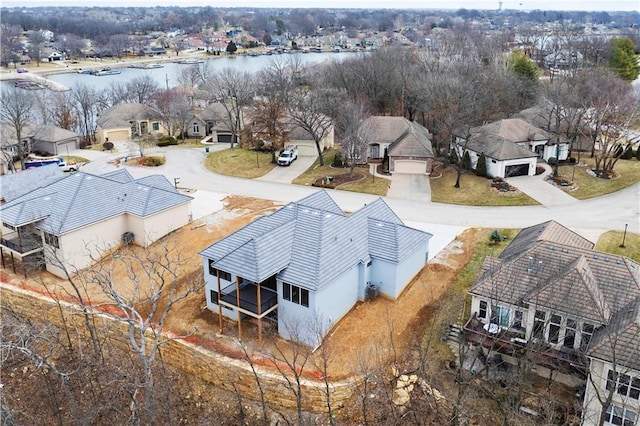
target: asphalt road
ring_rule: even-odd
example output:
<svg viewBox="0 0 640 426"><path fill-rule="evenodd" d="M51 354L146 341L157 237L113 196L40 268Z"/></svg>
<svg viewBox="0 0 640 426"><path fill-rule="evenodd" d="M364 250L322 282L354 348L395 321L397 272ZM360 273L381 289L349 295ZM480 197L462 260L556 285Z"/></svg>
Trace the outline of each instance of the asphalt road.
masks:
<svg viewBox="0 0 640 426"><path fill-rule="evenodd" d="M553 219L593 241L605 230L623 230L626 223L630 232L640 233L640 183L618 192L594 199L549 206L489 207L462 206L387 197L382 198L403 219L422 229L429 224L451 226L457 228L480 227L499 228L521 228ZM135 178L153 174L164 174L172 183L174 178L179 178L180 186L221 194L231 194L268 199L285 203L298 200L318 189L310 187L260 180L249 180L219 175L209 172L202 165L205 155L204 149L182 149L173 148L165 150L166 164L156 168L127 167ZM344 211L353 211L374 200L376 196L336 190L328 190L333 198ZM107 162L120 155L99 153L83 170L99 174L116 168ZM78 151L76 155L83 155L84 151Z"/></svg>

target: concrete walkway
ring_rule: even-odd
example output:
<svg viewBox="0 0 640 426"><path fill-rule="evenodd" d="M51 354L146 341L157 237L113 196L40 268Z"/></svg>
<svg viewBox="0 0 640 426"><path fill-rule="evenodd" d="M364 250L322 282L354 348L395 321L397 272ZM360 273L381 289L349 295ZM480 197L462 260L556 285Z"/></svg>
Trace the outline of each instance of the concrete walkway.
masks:
<svg viewBox="0 0 640 426"><path fill-rule="evenodd" d="M553 173L552 167L545 163L538 163L538 166L542 166L546 169L542 174L534 176L521 176L504 179L510 184L545 206L562 206L566 205L577 204L579 201L565 192L561 189L550 183L544 179Z"/></svg>

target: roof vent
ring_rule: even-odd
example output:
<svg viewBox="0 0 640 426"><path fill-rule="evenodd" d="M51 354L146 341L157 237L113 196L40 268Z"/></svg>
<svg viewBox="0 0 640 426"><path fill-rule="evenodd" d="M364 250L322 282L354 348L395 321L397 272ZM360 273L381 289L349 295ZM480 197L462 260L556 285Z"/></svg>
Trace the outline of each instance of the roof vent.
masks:
<svg viewBox="0 0 640 426"><path fill-rule="evenodd" d="M621 264L622 262L622 260L621 259L617 259L616 262L616 264Z"/></svg>
<svg viewBox="0 0 640 426"><path fill-rule="evenodd" d="M568 253L569 252L567 248L562 248L562 252L564 253Z"/></svg>
<svg viewBox="0 0 640 426"><path fill-rule="evenodd" d="M608 257L606 257L604 258L605 262L609 262L610 260L610 258Z"/></svg>
<svg viewBox="0 0 640 426"><path fill-rule="evenodd" d="M530 274L533 268L533 257L529 256L528 261L527 272Z"/></svg>
<svg viewBox="0 0 640 426"><path fill-rule="evenodd" d="M600 257L596 254L594 254L593 257L594 259L598 259Z"/></svg>
<svg viewBox="0 0 640 426"><path fill-rule="evenodd" d="M547 244L547 248L551 250L554 250L554 247L553 246L549 244L548 246Z"/></svg>

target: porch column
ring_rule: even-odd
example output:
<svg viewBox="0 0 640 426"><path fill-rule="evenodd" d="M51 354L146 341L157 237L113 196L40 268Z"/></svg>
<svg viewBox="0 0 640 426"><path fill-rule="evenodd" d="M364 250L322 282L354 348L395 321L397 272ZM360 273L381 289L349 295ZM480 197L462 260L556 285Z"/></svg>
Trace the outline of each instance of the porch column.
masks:
<svg viewBox="0 0 640 426"><path fill-rule="evenodd" d="M219 330L220 334L223 334L223 326L222 307L220 303L221 288L220 281L220 271L216 268L217 285L218 293L217 301L219 313Z"/></svg>
<svg viewBox="0 0 640 426"><path fill-rule="evenodd" d="M241 322L240 303L240 291L239 282L239 278L236 274L236 284L237 306L237 310L236 308L237 314L238 332L238 336L239 340L242 340L242 329Z"/></svg>
<svg viewBox="0 0 640 426"><path fill-rule="evenodd" d="M258 315L258 337L260 344L262 341L262 332L261 301L261 284L259 281L257 284L257 293Z"/></svg>

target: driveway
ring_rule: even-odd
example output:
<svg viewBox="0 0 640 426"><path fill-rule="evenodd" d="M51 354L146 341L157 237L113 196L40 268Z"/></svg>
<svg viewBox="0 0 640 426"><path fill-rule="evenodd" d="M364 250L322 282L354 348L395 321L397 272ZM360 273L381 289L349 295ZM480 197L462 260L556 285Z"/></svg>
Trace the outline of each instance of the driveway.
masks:
<svg viewBox="0 0 640 426"><path fill-rule="evenodd" d="M254 179L264 181L280 183L290 183L297 177L306 171L313 164L317 157L313 156L300 156L289 166L278 166L260 178Z"/></svg>
<svg viewBox="0 0 640 426"><path fill-rule="evenodd" d="M580 202L566 193L561 189L547 182L545 178L552 173L552 167L545 163L538 163L545 168L545 172L539 175L533 176L521 176L504 179L510 184L545 206L560 206L576 204Z"/></svg>
<svg viewBox="0 0 640 426"><path fill-rule="evenodd" d="M387 194L388 198L397 198L411 200L421 202L431 202L431 192L429 178L427 175L421 174L399 174L397 173L392 175L391 180L391 184Z"/></svg>

